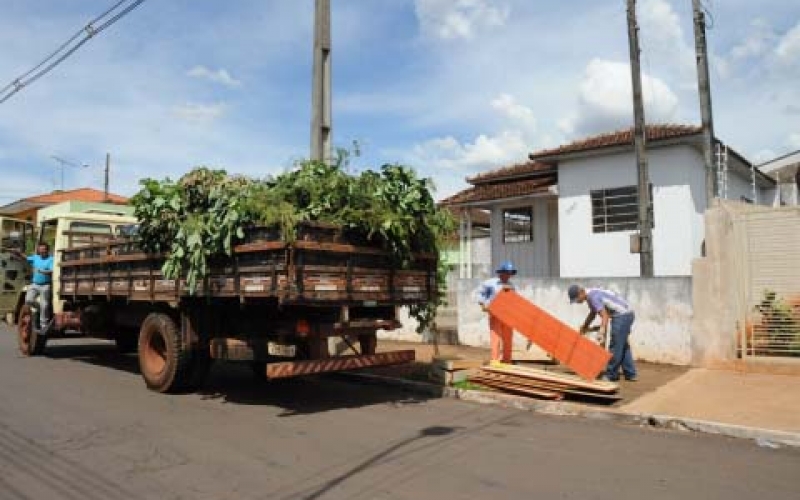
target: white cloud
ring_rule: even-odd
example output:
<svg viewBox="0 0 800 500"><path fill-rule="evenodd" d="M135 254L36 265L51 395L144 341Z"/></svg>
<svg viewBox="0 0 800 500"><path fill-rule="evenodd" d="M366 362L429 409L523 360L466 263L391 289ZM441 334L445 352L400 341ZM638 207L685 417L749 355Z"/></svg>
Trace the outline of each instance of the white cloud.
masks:
<svg viewBox="0 0 800 500"><path fill-rule="evenodd" d="M428 140L413 146L409 160L413 164L420 165L430 169L439 169L454 170L467 173L493 168L517 162L525 161L528 152L541 144L541 140L537 138L537 122L532 110L528 107L518 102L514 96L504 93L489 101L489 105L501 119L500 131L493 134L479 134L473 140L462 142L450 135Z"/></svg>
<svg viewBox="0 0 800 500"><path fill-rule="evenodd" d="M559 127L567 134L591 134L631 126L633 122L633 113L631 72L629 64L599 59L594 59L587 65L583 81L580 86L578 109L575 113L559 121ZM648 122L668 122L676 119L679 101L677 96L664 81L642 73L643 98L645 107L645 117Z"/></svg>
<svg viewBox="0 0 800 500"><path fill-rule="evenodd" d="M241 81L233 78L227 70L223 68L213 70L201 65L197 65L189 70L187 73L188 76L200 79L204 79L216 83L218 83L230 88L241 87Z"/></svg>
<svg viewBox="0 0 800 500"><path fill-rule="evenodd" d="M532 110L530 108L518 103L514 97L508 94L502 94L490 102L492 108L501 113L510 120L522 128L523 132L534 133L537 128L537 121Z"/></svg>
<svg viewBox="0 0 800 500"><path fill-rule="evenodd" d="M794 133L789 135L787 143L791 149L800 149L800 133Z"/></svg>
<svg viewBox="0 0 800 500"><path fill-rule="evenodd" d="M414 163L421 165L429 169L442 169L468 172L501 166L513 162L523 161L530 147L519 131L506 130L496 135L480 134L472 142L462 143L451 136L433 139L414 146L411 155Z"/></svg>
<svg viewBox="0 0 800 500"><path fill-rule="evenodd" d="M788 66L797 65L800 60L800 22L782 37L775 51L776 56L780 62Z"/></svg>
<svg viewBox="0 0 800 500"><path fill-rule="evenodd" d="M696 71L693 46L687 42L680 18L668 1L664 0L647 0L642 3L638 13L641 26L640 34L642 47L642 58L643 66L647 66L652 54L655 63L659 65L667 64L670 70L674 70L682 80L693 79Z"/></svg>
<svg viewBox="0 0 800 500"><path fill-rule="evenodd" d="M509 17L510 11L509 6L489 0L415 0L415 10L422 32L427 36L446 40L463 39L471 39L479 31L504 25Z"/></svg>
<svg viewBox="0 0 800 500"><path fill-rule="evenodd" d="M198 123L210 123L221 117L227 111L227 105L224 103L203 104L199 103L187 103L173 107L173 112L180 118L189 122Z"/></svg>
<svg viewBox="0 0 800 500"><path fill-rule="evenodd" d="M775 34L768 22L762 18L757 18L750 23L751 31L737 44L730 50L730 57L737 61L746 60L761 57L770 50L775 41Z"/></svg>

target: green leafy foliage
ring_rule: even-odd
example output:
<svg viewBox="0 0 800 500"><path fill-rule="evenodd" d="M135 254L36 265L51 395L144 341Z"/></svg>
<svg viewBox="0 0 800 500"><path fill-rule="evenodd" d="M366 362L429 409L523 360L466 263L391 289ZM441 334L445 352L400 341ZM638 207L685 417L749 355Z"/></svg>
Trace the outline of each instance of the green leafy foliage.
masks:
<svg viewBox="0 0 800 500"><path fill-rule="evenodd" d="M755 309L761 314L761 328L767 332L772 337L770 345L779 347L778 352L787 352L796 357L800 351L800 320L794 307L778 296L777 292L770 290L764 290L762 299Z"/></svg>
<svg viewBox="0 0 800 500"><path fill-rule="evenodd" d="M248 228L258 225L280 228L283 239L295 241L298 223L305 221L323 222L338 225L357 238L378 243L393 256L396 266L402 268L410 265L413 253L439 254L447 236L455 230L455 222L448 212L436 206L431 193L432 187L430 179L420 179L412 168L400 165L385 165L378 171L367 170L358 175L347 173L343 167L346 157L342 155L336 166L314 161L300 163L291 171L263 181L227 175L225 171L202 167L192 170L177 181L145 179L141 183L142 189L131 199L140 223L139 234L143 248L150 253L167 254L163 272L170 280L185 275L190 290L195 292L198 282L208 275L213 259L232 254L233 245L242 241ZM433 324L437 307L442 303L446 271L444 263L440 262L437 278L437 295L431 303L413 307L411 313L419 322L419 332Z"/></svg>

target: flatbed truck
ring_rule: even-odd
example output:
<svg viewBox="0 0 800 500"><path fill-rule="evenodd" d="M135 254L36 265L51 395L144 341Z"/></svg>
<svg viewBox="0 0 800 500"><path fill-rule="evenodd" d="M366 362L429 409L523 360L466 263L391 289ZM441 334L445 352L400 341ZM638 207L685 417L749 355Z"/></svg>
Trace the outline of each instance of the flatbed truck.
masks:
<svg viewBox="0 0 800 500"><path fill-rule="evenodd" d="M133 218L99 214L66 214L40 223L40 241L51 240L56 261L53 279L55 314L50 329L42 332L33 307L21 303L17 316L17 331L21 353L30 356L43 354L49 342L79 336L112 339L121 352L138 352L140 371L147 387L158 392L187 392L201 387L213 361L247 362L258 377L271 379L410 362L414 360L414 350L377 353L377 330L399 328L398 308L423 304L435 298L437 255L415 255L410 266L399 267L389 253L334 226L309 223L298 226L296 241L286 241L273 228L251 228L231 256L214 257L209 273L191 291L185 279L167 279L161 271L166 256L143 253L135 236L125 236L125 229L136 222ZM331 347L346 346L350 355Z"/></svg>

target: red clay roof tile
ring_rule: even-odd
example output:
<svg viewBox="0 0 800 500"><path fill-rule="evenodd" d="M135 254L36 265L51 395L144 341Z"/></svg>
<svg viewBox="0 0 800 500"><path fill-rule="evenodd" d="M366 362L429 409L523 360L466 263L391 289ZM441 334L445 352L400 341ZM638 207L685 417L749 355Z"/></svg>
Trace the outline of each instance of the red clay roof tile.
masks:
<svg viewBox="0 0 800 500"><path fill-rule="evenodd" d="M53 204L68 201L95 202L101 202L105 201L105 196L103 191L98 190L91 188L81 188L77 189L62 191L55 191L51 193L29 197L22 200L28 202ZM128 199L119 195L109 193L108 198L108 202L116 204L128 204Z"/></svg>
<svg viewBox="0 0 800 500"><path fill-rule="evenodd" d="M540 150L529 155L531 160L535 160L545 158L615 146L632 145L634 138L634 132L632 128L598 135L574 141L574 142L551 149ZM683 125L664 124L660 125L650 125L646 127L646 136L648 141L656 141L695 135L701 133L701 127Z"/></svg>
<svg viewBox="0 0 800 500"><path fill-rule="evenodd" d="M532 161L525 162L527 163L513 165L501 168L476 175L467 179L468 182L474 185L524 176L531 174L542 172L554 172L553 165Z"/></svg>
<svg viewBox="0 0 800 500"><path fill-rule="evenodd" d="M547 192L549 187L556 184L556 176L547 176L549 177L494 184L479 184L469 188L441 201L441 205L456 205L510 198L534 194Z"/></svg>

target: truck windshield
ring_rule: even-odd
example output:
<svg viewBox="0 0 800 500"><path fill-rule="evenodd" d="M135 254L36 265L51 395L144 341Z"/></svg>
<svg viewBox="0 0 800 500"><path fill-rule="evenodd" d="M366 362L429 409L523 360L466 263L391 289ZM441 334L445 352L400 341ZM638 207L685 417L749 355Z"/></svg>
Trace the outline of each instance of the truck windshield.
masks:
<svg viewBox="0 0 800 500"><path fill-rule="evenodd" d="M38 241L41 243L46 243L50 246L51 250L55 248L55 242L57 231L57 221L47 221L49 222L44 222L41 228L39 237Z"/></svg>

